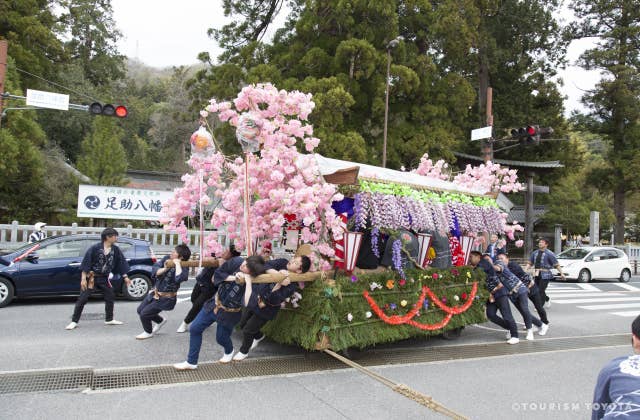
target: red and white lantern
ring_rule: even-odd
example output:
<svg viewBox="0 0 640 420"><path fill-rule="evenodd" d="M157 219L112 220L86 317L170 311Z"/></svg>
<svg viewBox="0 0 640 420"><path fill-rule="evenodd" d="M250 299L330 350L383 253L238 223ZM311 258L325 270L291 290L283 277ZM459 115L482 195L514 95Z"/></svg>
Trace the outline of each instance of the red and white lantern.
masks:
<svg viewBox="0 0 640 420"><path fill-rule="evenodd" d="M345 231L343 236L344 242L344 250L345 254L344 259L344 269L350 274L354 269L358 258L362 240L363 236L362 232L351 232Z"/></svg>
<svg viewBox="0 0 640 420"><path fill-rule="evenodd" d="M428 255L428 251L431 246L433 239L431 235L426 233L417 233L418 242L419 246L418 255L418 260L422 267L423 268L427 268L429 261Z"/></svg>
<svg viewBox="0 0 640 420"><path fill-rule="evenodd" d="M464 265L468 264L469 257L470 253L473 249L473 245L475 238L467 236L462 236L461 239L461 247L464 254Z"/></svg>

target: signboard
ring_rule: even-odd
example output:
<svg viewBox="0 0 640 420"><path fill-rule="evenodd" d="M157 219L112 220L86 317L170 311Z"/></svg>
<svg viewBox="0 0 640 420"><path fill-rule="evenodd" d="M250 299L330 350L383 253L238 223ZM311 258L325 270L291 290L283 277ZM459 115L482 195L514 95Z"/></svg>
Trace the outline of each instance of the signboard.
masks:
<svg viewBox="0 0 640 420"><path fill-rule="evenodd" d="M130 219L158 221L164 204L172 196L174 192L131 188L88 185L79 185L77 216L82 217L109 219Z"/></svg>
<svg viewBox="0 0 640 420"><path fill-rule="evenodd" d="M27 89L26 101L26 105L52 109L65 110L69 110L69 95L55 93L30 89Z"/></svg>
<svg viewBox="0 0 640 420"><path fill-rule="evenodd" d="M471 141L473 141L492 137L492 126L488 126L481 128L472 130L471 133Z"/></svg>

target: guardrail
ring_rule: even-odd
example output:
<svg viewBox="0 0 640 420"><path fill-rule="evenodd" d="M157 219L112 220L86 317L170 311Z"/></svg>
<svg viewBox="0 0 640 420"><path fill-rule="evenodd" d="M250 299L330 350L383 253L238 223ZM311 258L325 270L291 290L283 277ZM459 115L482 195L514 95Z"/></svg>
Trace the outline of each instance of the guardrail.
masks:
<svg viewBox="0 0 640 420"><path fill-rule="evenodd" d="M145 240L150 242L153 249L156 253L161 255L170 253L174 247L182 242L177 233L168 232L163 229L149 229L133 228L130 224L125 228L117 228L120 235L124 237L128 237ZM14 221L10 224L0 224L0 249L5 250L13 249L27 243L29 235L33 232L33 225L21 225L18 221ZM47 225L46 231L48 236L76 234L100 234L105 227L94 227L78 226L76 222L69 226L57 226ZM187 232L187 244L194 249L199 249L200 245L200 232L195 230L191 230ZM217 241L226 247L227 239L226 232L219 231ZM211 231L206 231L205 237L209 235Z"/></svg>

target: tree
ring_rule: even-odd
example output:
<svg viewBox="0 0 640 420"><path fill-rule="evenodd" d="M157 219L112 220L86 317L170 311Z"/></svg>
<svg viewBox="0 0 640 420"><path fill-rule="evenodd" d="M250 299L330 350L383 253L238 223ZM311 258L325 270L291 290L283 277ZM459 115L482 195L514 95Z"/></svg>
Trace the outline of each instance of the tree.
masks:
<svg viewBox="0 0 640 420"><path fill-rule="evenodd" d="M61 0L61 5L66 9L60 17L60 21L66 31L66 35L70 38L65 44L65 48L71 60L79 62L83 69L85 77L96 87L124 77L124 57L118 53L116 43L120 36L120 32L116 29L110 0Z"/></svg>
<svg viewBox="0 0 640 420"><path fill-rule="evenodd" d="M100 185L119 186L125 184L125 176L127 165L126 153L121 141L124 134L122 129L116 125L113 119L104 117L96 117L93 122L92 131L84 140L82 144L82 154L79 159L78 164L78 169L90 178L95 184Z"/></svg>
<svg viewBox="0 0 640 420"><path fill-rule="evenodd" d="M601 41L594 47L584 52L580 59L581 66L587 69L600 69L604 76L594 89L583 97L583 102L589 107L591 115L597 123L596 129L611 145L606 167L598 172L599 186L604 189L613 193L616 223L615 230L615 241L620 244L624 242L625 202L627 194L638 190L640 183L637 174L640 169L640 157L637 152L640 145L640 55L640 10L635 2L624 0L576 0L571 5L579 21L569 27L568 35L572 38L596 37Z"/></svg>

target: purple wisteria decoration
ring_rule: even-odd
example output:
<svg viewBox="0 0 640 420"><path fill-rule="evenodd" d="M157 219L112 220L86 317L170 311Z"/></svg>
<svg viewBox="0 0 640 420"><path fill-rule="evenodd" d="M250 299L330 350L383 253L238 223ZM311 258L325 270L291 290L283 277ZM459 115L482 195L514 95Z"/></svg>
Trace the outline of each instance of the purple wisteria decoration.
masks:
<svg viewBox="0 0 640 420"><path fill-rule="evenodd" d="M406 278L403 268L402 259L402 242L399 238L393 242L392 247L392 260L394 268L399 274L403 280Z"/></svg>
<svg viewBox="0 0 640 420"><path fill-rule="evenodd" d="M380 254L378 245L380 230L376 227L374 227L371 231L371 247L374 254L377 258L380 258Z"/></svg>

